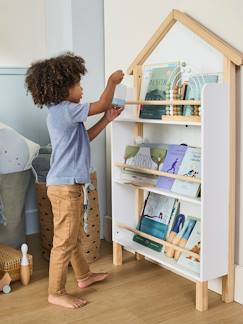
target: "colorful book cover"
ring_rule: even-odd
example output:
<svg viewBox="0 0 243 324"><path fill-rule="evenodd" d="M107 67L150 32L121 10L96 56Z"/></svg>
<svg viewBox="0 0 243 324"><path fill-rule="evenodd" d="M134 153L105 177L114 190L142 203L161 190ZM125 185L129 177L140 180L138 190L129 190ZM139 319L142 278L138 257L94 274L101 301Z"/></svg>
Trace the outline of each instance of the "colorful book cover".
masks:
<svg viewBox="0 0 243 324"><path fill-rule="evenodd" d="M200 148L188 147L181 164L178 171L178 174L184 176L200 178L201 176L201 150ZM200 189L200 184L196 183L186 182L188 181L175 180L171 188L171 191L192 197L197 197Z"/></svg>
<svg viewBox="0 0 243 324"><path fill-rule="evenodd" d="M201 223L198 219L191 233L185 246L185 249L189 250L200 255L201 234ZM189 254L182 253L177 261L179 265L181 265L197 273L201 272L200 271L200 259L195 259L194 257L187 255Z"/></svg>
<svg viewBox="0 0 243 324"><path fill-rule="evenodd" d="M176 218L177 214L178 215L180 207L180 202L177 198L175 201L175 203L173 207L171 218L168 226L167 239L169 235L169 234L171 231L175 222Z"/></svg>
<svg viewBox="0 0 243 324"><path fill-rule="evenodd" d="M172 145L168 145L168 149L167 152L162 168L160 168L161 171L171 173L177 174L183 158L187 149L187 145L178 145L170 144ZM174 179L163 176L159 176L156 186L160 188L170 190L174 182Z"/></svg>
<svg viewBox="0 0 243 324"><path fill-rule="evenodd" d="M167 149L167 145L149 144L148 145L144 144L140 146L138 145L130 145L126 146L126 148L124 158L124 162L125 164L139 167L143 168L159 170L160 167L163 162L166 155Z"/></svg>
<svg viewBox="0 0 243 324"><path fill-rule="evenodd" d="M188 87L187 85L185 100L200 100L201 98L201 92L204 85L208 83L217 83L219 80L219 74L210 74L204 73L206 74L195 74L191 76L190 77L188 81ZM192 115L192 106L185 105L183 111L183 115Z"/></svg>
<svg viewBox="0 0 243 324"><path fill-rule="evenodd" d="M180 73L180 66L178 62L173 62L171 63L167 63L155 66L156 65L145 65L143 70L143 74L140 99L143 100L166 100L166 85L173 83L177 80ZM140 114L140 118L155 119L161 119L161 116L166 114L166 105L141 105Z"/></svg>
<svg viewBox="0 0 243 324"><path fill-rule="evenodd" d="M203 74L195 74L191 76L190 77L188 81L188 85L186 93L186 100L194 99L195 100L200 100L201 98L201 91L204 85L208 83L217 83L219 80L219 75L217 74L210 74L207 73Z"/></svg>
<svg viewBox="0 0 243 324"><path fill-rule="evenodd" d="M172 213L175 202L175 198L166 197L150 192L146 200L144 205L143 214L138 225L137 229L143 232L153 236L161 239L165 239L167 234L168 226ZM139 243L157 251L162 251L162 245L151 240L146 239L136 234L133 239L133 240Z"/></svg>
<svg viewBox="0 0 243 324"><path fill-rule="evenodd" d="M163 224L167 225L169 224L173 209L175 202L175 198L168 197L164 196L151 192L150 192L144 209L143 216L150 218L157 222L163 223Z"/></svg>
<svg viewBox="0 0 243 324"><path fill-rule="evenodd" d="M147 217L142 217L139 225L138 228L140 231L163 240L166 238L167 228L168 226L160 222L158 222L154 220ZM140 236L140 235L135 234L137 235L134 235L133 240L134 241L154 250L160 252L162 249L162 244L153 241Z"/></svg>

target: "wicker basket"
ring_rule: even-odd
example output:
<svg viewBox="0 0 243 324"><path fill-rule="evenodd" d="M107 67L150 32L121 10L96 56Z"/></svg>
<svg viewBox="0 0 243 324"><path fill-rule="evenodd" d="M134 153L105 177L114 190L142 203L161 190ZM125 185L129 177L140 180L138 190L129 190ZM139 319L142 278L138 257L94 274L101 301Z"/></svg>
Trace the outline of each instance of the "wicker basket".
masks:
<svg viewBox="0 0 243 324"><path fill-rule="evenodd" d="M7 271L11 277L12 281L20 280L20 265L22 254L21 252L11 247L3 245L0 244L0 279ZM30 268L30 272L32 275L33 269L32 256L28 253L28 257Z"/></svg>
<svg viewBox="0 0 243 324"><path fill-rule="evenodd" d="M98 259L100 255L100 223L98 203L97 182L96 174L94 171L91 175L91 184L88 189L89 205L90 206L89 211L88 221L89 227L89 233L85 235L81 224L81 229L82 243L83 253L88 263L91 263ZM41 235L41 240L42 254L45 259L49 260L50 255L50 251L52 247L53 235L53 216L50 202L47 196L47 189L45 183L37 183L36 186L38 205Z"/></svg>

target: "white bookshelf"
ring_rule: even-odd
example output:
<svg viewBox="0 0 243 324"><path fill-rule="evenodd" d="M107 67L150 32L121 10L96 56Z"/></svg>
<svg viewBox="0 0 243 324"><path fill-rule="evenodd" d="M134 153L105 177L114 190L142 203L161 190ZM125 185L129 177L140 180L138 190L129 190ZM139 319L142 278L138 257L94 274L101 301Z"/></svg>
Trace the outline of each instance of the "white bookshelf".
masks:
<svg viewBox="0 0 243 324"><path fill-rule="evenodd" d="M229 118L228 89L225 84L206 84L202 90L201 99L201 122L180 122L139 119L136 115L136 107L134 111L134 116L126 115L126 109L121 117L112 123L111 137L112 153L112 207L114 254L114 264L122 264L122 247L137 254L139 260L143 256L178 274L196 282L199 287L209 280L218 278L227 275L228 263L228 229L229 181ZM177 144L185 143L190 146L201 147L202 159L201 198L194 198L181 195L149 185L129 182L121 178L122 167L118 163L122 164L126 145L133 144L135 135L143 135L150 143ZM176 261L167 257L161 252L154 251L137 243L132 240L138 221L144 197L148 191L175 198L180 199L180 212L189 215L195 216L201 220L201 240L200 263L200 273L196 273L178 265Z"/></svg>

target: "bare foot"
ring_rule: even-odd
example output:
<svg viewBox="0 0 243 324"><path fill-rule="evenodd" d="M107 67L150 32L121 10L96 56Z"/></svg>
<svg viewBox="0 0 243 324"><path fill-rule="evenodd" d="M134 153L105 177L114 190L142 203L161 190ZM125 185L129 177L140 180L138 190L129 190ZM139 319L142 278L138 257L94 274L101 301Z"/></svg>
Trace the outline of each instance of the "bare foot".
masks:
<svg viewBox="0 0 243 324"><path fill-rule="evenodd" d="M87 304L87 301L75 297L67 294L63 295L57 295L49 294L48 297L48 302L52 304L72 309L79 308Z"/></svg>
<svg viewBox="0 0 243 324"><path fill-rule="evenodd" d="M78 280L78 287L82 289L83 288L85 288L97 282L100 282L104 280L108 277L108 273L91 273L89 277L87 279L83 280Z"/></svg>

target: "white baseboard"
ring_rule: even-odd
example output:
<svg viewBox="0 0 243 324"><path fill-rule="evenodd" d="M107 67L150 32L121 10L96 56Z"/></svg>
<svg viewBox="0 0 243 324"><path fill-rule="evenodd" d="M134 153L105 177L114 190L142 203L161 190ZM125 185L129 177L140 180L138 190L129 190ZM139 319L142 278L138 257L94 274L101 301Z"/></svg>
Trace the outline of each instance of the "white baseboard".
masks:
<svg viewBox="0 0 243 324"><path fill-rule="evenodd" d="M243 266L239 265L235 265L235 293L234 300L239 303L242 304L243 304ZM222 294L222 288L221 279L217 279L209 282L209 289L217 293Z"/></svg>
<svg viewBox="0 0 243 324"><path fill-rule="evenodd" d="M236 265L235 268L235 301L241 304L243 304L243 266L241 265Z"/></svg>

